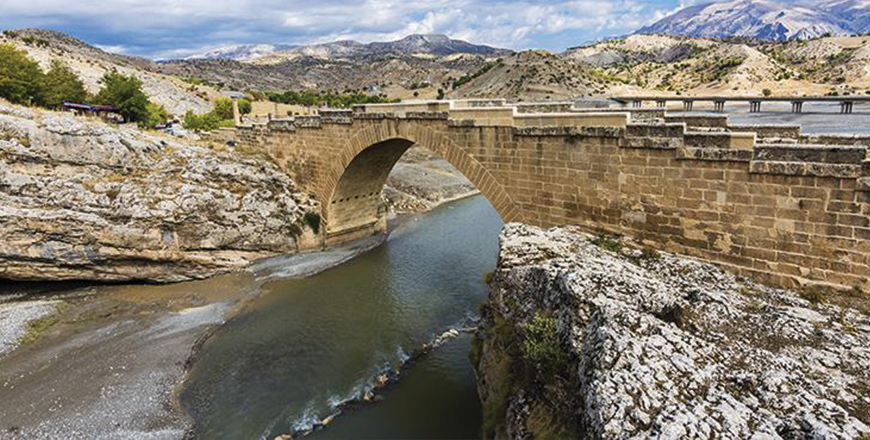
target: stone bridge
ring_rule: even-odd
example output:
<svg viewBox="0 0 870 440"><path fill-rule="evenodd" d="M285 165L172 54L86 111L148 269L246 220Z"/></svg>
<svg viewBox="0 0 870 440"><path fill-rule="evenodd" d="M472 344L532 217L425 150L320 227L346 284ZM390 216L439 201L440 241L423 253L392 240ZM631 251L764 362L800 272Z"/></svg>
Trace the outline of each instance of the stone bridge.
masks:
<svg viewBox="0 0 870 440"><path fill-rule="evenodd" d="M450 162L478 187L506 222L517 221L539 226L574 225L590 232L625 235L650 246L721 263L740 274L787 287L818 283L851 287L870 279L870 162L866 161L870 136L803 135L799 126L730 126L726 115L669 115L661 109L579 109L567 103L505 105L503 101L470 100L359 106L351 111L323 111L318 115L275 120L243 126L212 136L215 141L234 140L237 149L267 154L321 202L321 216L327 244L385 231L386 223L381 190L395 162L414 144L428 148Z"/></svg>

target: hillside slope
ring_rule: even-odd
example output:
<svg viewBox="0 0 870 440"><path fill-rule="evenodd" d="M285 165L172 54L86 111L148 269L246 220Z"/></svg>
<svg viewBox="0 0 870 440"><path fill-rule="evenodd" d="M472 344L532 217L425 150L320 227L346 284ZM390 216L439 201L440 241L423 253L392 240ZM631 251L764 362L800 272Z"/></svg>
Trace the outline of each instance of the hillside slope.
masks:
<svg viewBox="0 0 870 440"><path fill-rule="evenodd" d="M142 81L144 90L151 100L165 107L172 114L180 116L189 110L199 113L207 113L211 108L210 98L217 95L217 91L207 87L191 85L177 78L158 73L153 62L142 58L130 57L109 53L67 35L58 32L32 29L17 30L0 33L0 44L9 44L24 51L33 59L39 62L44 71L48 69L52 60L61 60L77 73L91 93L97 92L100 87L99 80L105 73L114 69L126 75L134 75Z"/></svg>

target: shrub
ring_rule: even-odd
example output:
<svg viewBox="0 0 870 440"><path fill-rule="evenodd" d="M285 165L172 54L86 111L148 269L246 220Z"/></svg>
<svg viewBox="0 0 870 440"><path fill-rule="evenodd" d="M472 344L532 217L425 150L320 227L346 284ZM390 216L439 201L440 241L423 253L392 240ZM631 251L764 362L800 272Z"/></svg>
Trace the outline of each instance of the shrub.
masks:
<svg viewBox="0 0 870 440"><path fill-rule="evenodd" d="M308 107L326 105L332 108L349 108L354 105L361 104L391 103L400 102L400 99L390 99L383 96L377 96L360 93L344 94L338 94L327 92L322 92L307 91L303 92L291 91L281 93L269 92L267 95L270 101L286 104L300 105Z"/></svg>
<svg viewBox="0 0 870 440"><path fill-rule="evenodd" d="M197 115L189 110L185 115L183 121L183 127L189 130L196 131L212 131L222 127L232 127L234 123L233 119L226 120L222 119L213 111L203 115Z"/></svg>
<svg viewBox="0 0 870 440"><path fill-rule="evenodd" d="M67 65L59 60L52 60L50 68L45 77L45 92L41 103L48 108L58 108L66 101L78 103L83 103L87 101L89 96L83 83L75 72Z"/></svg>
<svg viewBox="0 0 870 440"><path fill-rule="evenodd" d="M100 81L103 86L95 98L95 101L100 104L113 106L117 108L117 113L121 115L126 122L143 122L149 116L148 107L149 101L142 89L142 84L140 80L132 75L128 76L120 73L116 70L112 70L104 75Z"/></svg>
<svg viewBox="0 0 870 440"><path fill-rule="evenodd" d="M221 97L214 100L214 109L211 111L221 120L234 120L232 99L224 97ZM252 110L252 104L246 99L240 99L238 104L240 113L243 114L250 114Z"/></svg>
<svg viewBox="0 0 870 440"><path fill-rule="evenodd" d="M495 275L494 271L488 271L484 273L483 279L486 284L490 284L493 282Z"/></svg>
<svg viewBox="0 0 870 440"><path fill-rule="evenodd" d="M766 88L762 90L762 94L766 97L768 97L772 95L772 91L770 89Z"/></svg>
<svg viewBox="0 0 870 440"><path fill-rule="evenodd" d="M528 365L532 365L543 378L550 378L561 371L566 361L565 353L560 344L558 335L556 331L554 318L537 312L531 321L522 325L520 350L523 359Z"/></svg>
<svg viewBox="0 0 870 440"><path fill-rule="evenodd" d="M147 117L142 121L140 121L140 126L150 128L152 128L158 125L166 123L170 118L169 112L161 105L149 102L147 105Z"/></svg>
<svg viewBox="0 0 870 440"><path fill-rule="evenodd" d="M613 252L619 252L622 248L622 244L619 236L612 236L604 234L601 234L592 240L592 243L600 248Z"/></svg>
<svg viewBox="0 0 870 440"><path fill-rule="evenodd" d="M16 104L30 105L41 101L45 88L45 76L37 62L30 59L25 52L17 49L10 45L0 45L0 96Z"/></svg>

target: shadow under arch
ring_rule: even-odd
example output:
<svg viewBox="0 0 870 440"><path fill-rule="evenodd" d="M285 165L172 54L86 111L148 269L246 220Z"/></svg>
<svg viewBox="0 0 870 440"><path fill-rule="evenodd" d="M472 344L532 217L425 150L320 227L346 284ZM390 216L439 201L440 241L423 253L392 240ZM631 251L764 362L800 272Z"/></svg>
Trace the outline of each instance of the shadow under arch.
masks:
<svg viewBox="0 0 870 440"><path fill-rule="evenodd" d="M350 139L340 154L338 160L332 164L323 195L321 213L328 243L344 242L386 230L386 209L382 201L381 192L392 169L405 152L413 146L419 146L427 149L447 160L481 191L505 222L518 220L519 211L504 188L480 162L446 138L431 130L417 127L413 133L392 132L384 133L370 129L363 130Z"/></svg>

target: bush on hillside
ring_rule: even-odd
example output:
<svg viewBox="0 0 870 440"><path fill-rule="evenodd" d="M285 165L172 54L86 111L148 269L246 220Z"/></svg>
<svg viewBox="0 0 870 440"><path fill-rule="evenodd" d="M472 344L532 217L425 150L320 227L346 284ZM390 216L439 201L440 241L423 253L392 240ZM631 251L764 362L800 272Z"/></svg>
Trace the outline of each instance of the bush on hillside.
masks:
<svg viewBox="0 0 870 440"><path fill-rule="evenodd" d="M50 69L45 76L45 90L42 104L49 108L60 108L65 101L80 103L84 103L88 101L89 95L85 88L84 84L79 78L77 74L64 63L58 60L52 60Z"/></svg>
<svg viewBox="0 0 870 440"><path fill-rule="evenodd" d="M222 120L233 120L232 102L231 98L221 97L216 99L215 98L213 112ZM246 99L240 99L238 103L240 114L250 114L252 110L252 104Z"/></svg>
<svg viewBox="0 0 870 440"><path fill-rule="evenodd" d="M161 105L150 102L147 105L147 117L142 121L140 121L140 126L151 128L165 123L170 119L170 115L166 108Z"/></svg>
<svg viewBox="0 0 870 440"><path fill-rule="evenodd" d="M349 108L354 105L363 104L391 103L400 102L400 99L391 99L384 96L369 95L362 93L334 94L336 93L304 91L306 92L288 91L284 93L277 93L273 92L267 93L270 101L286 104L298 105L312 107L325 105L331 108Z"/></svg>
<svg viewBox="0 0 870 440"><path fill-rule="evenodd" d="M234 127L234 121L232 118L228 119L223 119L214 111L201 115L194 114L192 111L188 111L185 115L182 123L184 128L193 131L212 131L224 127Z"/></svg>
<svg viewBox="0 0 870 440"><path fill-rule="evenodd" d="M31 105L40 103L43 97L45 89L45 76L37 62L30 59L25 52L17 49L10 45L0 45L0 96L16 104Z"/></svg>
<svg viewBox="0 0 870 440"><path fill-rule="evenodd" d="M112 70L104 75L100 81L103 87L95 97L95 101L100 104L113 106L117 108L117 113L121 115L126 122L136 122L143 125L149 114L148 109L149 100L142 90L142 83L139 79L132 75L128 76L120 73L116 70Z"/></svg>

